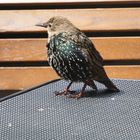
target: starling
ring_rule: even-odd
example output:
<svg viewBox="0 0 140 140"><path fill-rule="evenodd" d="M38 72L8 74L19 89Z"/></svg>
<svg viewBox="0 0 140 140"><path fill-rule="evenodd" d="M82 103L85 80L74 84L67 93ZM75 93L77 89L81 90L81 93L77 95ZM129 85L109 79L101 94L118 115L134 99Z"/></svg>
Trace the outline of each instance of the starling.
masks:
<svg viewBox="0 0 140 140"><path fill-rule="evenodd" d="M79 93L75 94L70 94L69 97L73 98L77 98L77 99L84 95L84 92L87 85L94 89L97 92L97 88L94 82L94 80L99 82L103 84L110 90L116 92L120 91L119 90L108 77L103 67L103 60L101 56L94 46L94 45L89 38L76 27L67 19L63 17L59 17L57 16L50 18L47 22L40 24L35 25L47 28L48 34L48 42L47 46L48 52L49 63L59 76L64 79L70 81L70 83L67 87L63 92L57 92L56 95L66 95L71 92L70 91L69 89L73 82L83 82L84 84L83 88L82 89Z"/></svg>

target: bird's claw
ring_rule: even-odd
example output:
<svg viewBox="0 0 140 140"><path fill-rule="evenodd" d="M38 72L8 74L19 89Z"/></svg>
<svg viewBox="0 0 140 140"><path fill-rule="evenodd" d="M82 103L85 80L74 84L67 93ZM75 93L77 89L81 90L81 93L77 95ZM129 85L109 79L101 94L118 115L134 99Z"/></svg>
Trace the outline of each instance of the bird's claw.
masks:
<svg viewBox="0 0 140 140"><path fill-rule="evenodd" d="M66 89L65 90L61 92L57 91L55 91L55 95L57 96L60 95L60 96L69 94L71 91Z"/></svg>
<svg viewBox="0 0 140 140"><path fill-rule="evenodd" d="M69 97L67 98L72 98L77 99L81 98L83 94L81 91L80 93L67 96Z"/></svg>

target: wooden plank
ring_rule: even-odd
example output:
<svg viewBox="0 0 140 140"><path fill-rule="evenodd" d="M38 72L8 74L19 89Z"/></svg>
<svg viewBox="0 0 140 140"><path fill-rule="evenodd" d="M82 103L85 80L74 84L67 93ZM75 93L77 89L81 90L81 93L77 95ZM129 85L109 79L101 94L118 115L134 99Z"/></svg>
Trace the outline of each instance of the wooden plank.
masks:
<svg viewBox="0 0 140 140"><path fill-rule="evenodd" d="M38 85L40 84L59 77L57 75L50 67L0 67L0 90L8 89L15 90L23 90L23 89Z"/></svg>
<svg viewBox="0 0 140 140"><path fill-rule="evenodd" d="M46 0L48 1L44 0L19 0L21 1L15 0L10 1L12 0L6 0L4 1L0 1L0 4L30 4L30 3L34 4L38 3L37 4L41 3L46 4L56 4L54 5L58 4L71 3L131 3L129 2L133 3L136 2L140 2L140 0L66 0L68 1L62 0Z"/></svg>
<svg viewBox="0 0 140 140"><path fill-rule="evenodd" d="M102 8L98 9L74 9L76 10L70 9L58 9L38 10L1 10L0 13L0 20L1 18L0 27L0 32L33 32L37 31L44 32L45 30L46 29L34 26L36 23L47 21L50 17L55 16L63 16L69 19L75 25L79 28L84 31L140 31L140 8ZM27 21L29 22L24 22Z"/></svg>
<svg viewBox="0 0 140 140"><path fill-rule="evenodd" d="M93 39L94 44L97 49L101 54L105 60L140 60L140 38L138 37L114 37L110 38L101 38Z"/></svg>
<svg viewBox="0 0 140 140"><path fill-rule="evenodd" d="M136 66L105 66L106 71L109 77L115 78L130 79L136 79L140 80L140 66L138 65L134 65Z"/></svg>
<svg viewBox="0 0 140 140"><path fill-rule="evenodd" d="M47 61L47 54L46 43L46 39L0 39L0 62L4 62L6 61L10 62L17 61ZM140 37L97 37L93 38L90 38L94 44L97 49L101 54L105 60L140 60Z"/></svg>
<svg viewBox="0 0 140 140"><path fill-rule="evenodd" d="M14 62L12 61L46 61L47 59L47 54L46 43L46 39L0 39L0 61L2 62L7 61L11 62L10 61Z"/></svg>
<svg viewBox="0 0 140 140"><path fill-rule="evenodd" d="M0 90L7 90L5 89L14 90L20 90L38 85L47 81L50 80L58 78L58 77L54 71L49 67L8 67L4 68L0 67ZM110 77L117 78L134 79L140 79L140 66L106 66L105 68L109 76Z"/></svg>

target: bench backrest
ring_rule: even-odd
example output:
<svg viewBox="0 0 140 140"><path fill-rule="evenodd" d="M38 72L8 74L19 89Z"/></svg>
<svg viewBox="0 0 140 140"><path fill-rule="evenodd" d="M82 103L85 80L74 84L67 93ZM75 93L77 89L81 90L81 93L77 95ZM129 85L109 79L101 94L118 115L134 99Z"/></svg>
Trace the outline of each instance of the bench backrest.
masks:
<svg viewBox="0 0 140 140"><path fill-rule="evenodd" d="M59 1L55 0L46 2L41 1L34 1L22 2L18 3L0 2L0 90L20 90L34 86L52 79L58 78L55 72L49 67L47 60L46 48L47 36L45 29L33 26L37 23L48 20L51 16L58 16L56 15L67 17L75 25L89 36L103 57L104 58L105 68L109 76L115 78L136 79L140 79L140 0L87 0L89 1L81 0L74 0L76 1L68 0L67 2L63 1Z"/></svg>

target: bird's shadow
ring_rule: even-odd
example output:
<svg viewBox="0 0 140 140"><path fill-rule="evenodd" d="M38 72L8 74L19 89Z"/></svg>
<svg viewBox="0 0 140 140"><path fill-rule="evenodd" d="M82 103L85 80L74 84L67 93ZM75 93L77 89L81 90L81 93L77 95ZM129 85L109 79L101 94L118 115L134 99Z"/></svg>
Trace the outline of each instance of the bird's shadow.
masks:
<svg viewBox="0 0 140 140"><path fill-rule="evenodd" d="M87 90L85 91L83 96L81 97L92 98L104 98L111 97L116 95L118 95L116 96L121 95L125 93L122 91L117 92L111 91L107 89L99 89L97 92L92 90ZM69 94L76 94L79 92L75 91L73 91Z"/></svg>

